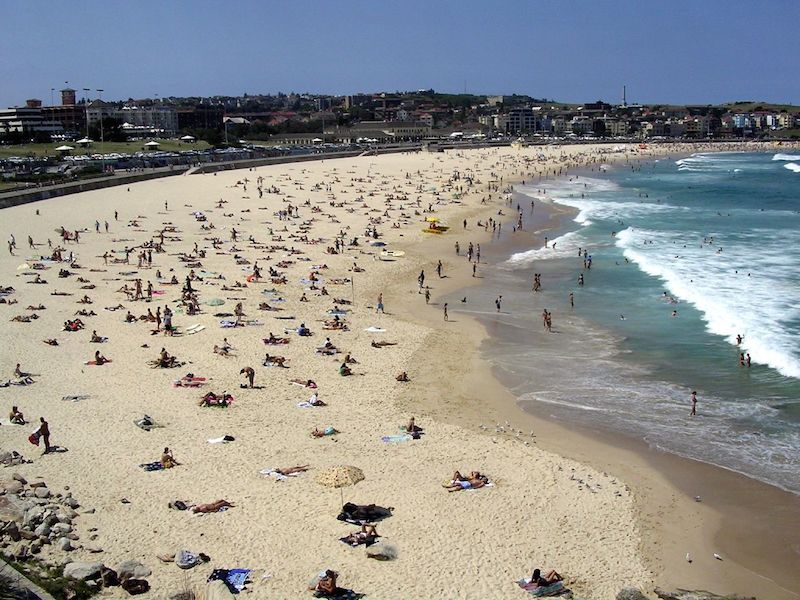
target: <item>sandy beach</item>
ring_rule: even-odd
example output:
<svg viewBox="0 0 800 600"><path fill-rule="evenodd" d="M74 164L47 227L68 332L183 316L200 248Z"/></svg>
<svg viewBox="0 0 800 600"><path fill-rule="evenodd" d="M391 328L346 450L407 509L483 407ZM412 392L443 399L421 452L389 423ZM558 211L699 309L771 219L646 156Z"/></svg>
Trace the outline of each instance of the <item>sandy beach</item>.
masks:
<svg viewBox="0 0 800 600"><path fill-rule="evenodd" d="M766 580L739 539L719 542L727 507L694 503L672 473L709 467L647 456L647 450L594 437L522 413L479 354L486 329L451 305L446 323L440 298L480 282L463 256L469 244L485 243L487 234L477 222L492 218L504 223L515 214L504 193L517 182L561 175L565 170L692 151L690 146L614 151L612 145L489 149L358 157L171 178L73 195L2 210L0 233L5 243L13 234L17 248L0 253L0 285L14 288L0 308L4 326L0 381L16 380L16 364L34 383L0 388L2 450L19 452L32 462L2 469L3 482L15 472L79 499L75 549L67 553L45 544L42 556L115 565L130 558L151 568L149 597L164 598L187 587L202 588L213 569L252 569L246 588L257 598L311 597L307 587L321 570L336 570L340 586L377 598L522 598L526 593L515 583L536 568L557 570L578 597L612 599L623 586L635 586L649 593L658 584L785 598L799 597L791 564L770 564L780 572ZM392 508L392 515L376 523L381 544L397 554L393 561L369 560L363 545L353 548L338 539L359 529L338 519L343 502ZM317 483L318 474L339 464L361 468L365 480L337 490ZM491 486L448 493L454 471L484 473ZM67 451L44 454L27 440L42 416L49 424L51 443ZM188 571L158 558L183 549L212 558ZM772 489L732 475L718 485L754 498ZM568 217L564 212L538 209L531 225L540 236ZM177 499L191 507L221 499L234 506L207 514L169 508ZM173 336L138 317L171 308ZM234 396L227 408L197 405L207 392ZM159 462L166 446L180 465L150 472L139 465ZM796 499L778 496L786 523L796 519ZM305 465L311 468L295 476L279 477L261 471ZM415 440L400 429L413 416L424 432ZM181 365L171 368L152 367L163 349ZM725 547L740 546L737 557L718 562L712 555ZM12 425L6 415L17 405L29 424ZM133 288L141 280L144 299L132 300L121 288ZM266 353L286 359L284 368L263 365ZM146 414L158 425L147 432L135 424ZM79 241L61 241L60 228L79 233ZM85 327L64 332L65 321L80 318ZM254 369L255 388L243 387L247 367ZM417 278L423 269L430 296L427 303ZM120 588L106 588L100 597L127 597ZM62 262L41 260L61 247ZM315 394L327 405L301 407ZM449 230L428 232L431 217ZM188 374L206 379L175 387ZM92 366L96 351L112 362ZM349 353L351 376L339 374ZM685 548L692 548L693 564L684 562ZM289 343L265 345L272 335ZM315 390L291 382L315 381ZM332 427L336 435L311 435ZM92 331L108 341L93 344ZM297 335L302 323L312 335Z"/></svg>

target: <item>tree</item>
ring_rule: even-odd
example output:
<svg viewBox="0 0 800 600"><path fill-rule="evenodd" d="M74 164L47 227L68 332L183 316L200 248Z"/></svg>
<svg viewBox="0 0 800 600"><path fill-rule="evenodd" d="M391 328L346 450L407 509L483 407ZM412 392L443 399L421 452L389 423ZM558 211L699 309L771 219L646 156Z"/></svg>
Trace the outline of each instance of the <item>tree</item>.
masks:
<svg viewBox="0 0 800 600"><path fill-rule="evenodd" d="M92 125L89 130L89 137L96 141L103 140L107 141L120 142L126 141L126 137L123 129L121 120L110 117L106 117L102 119L102 137L99 124Z"/></svg>

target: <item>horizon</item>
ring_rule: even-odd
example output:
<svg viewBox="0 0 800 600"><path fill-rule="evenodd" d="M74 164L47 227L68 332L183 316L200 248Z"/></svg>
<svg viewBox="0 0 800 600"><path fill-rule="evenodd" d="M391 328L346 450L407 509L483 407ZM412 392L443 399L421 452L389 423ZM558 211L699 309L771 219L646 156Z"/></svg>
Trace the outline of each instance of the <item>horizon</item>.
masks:
<svg viewBox="0 0 800 600"><path fill-rule="evenodd" d="M97 98L101 88L105 99L262 95L294 92L337 96L386 91L430 89L446 94L501 95L521 94L574 105L599 100L620 104L623 85L627 86L629 104L702 105L752 101L776 104L800 104L800 82L791 77L800 48L792 27L800 18L800 4L783 0L771 0L769 9L751 15L719 0L697 6L686 0L671 3L669 8L605 2L564 6L552 0L536 3L513 0L497 11L475 1L428 4L412 0L398 16L392 7L356 0L315 6L313 11L294 5L266 4L249 0L223 5L210 0L168 5L149 0L108 10L108 4L89 0L65 13L56 2L35 5L15 0L6 3L7 28L0 42L0 51L9 58L0 69L0 106L22 106L28 98L38 98L46 105L66 85L75 89L79 97Z"/></svg>

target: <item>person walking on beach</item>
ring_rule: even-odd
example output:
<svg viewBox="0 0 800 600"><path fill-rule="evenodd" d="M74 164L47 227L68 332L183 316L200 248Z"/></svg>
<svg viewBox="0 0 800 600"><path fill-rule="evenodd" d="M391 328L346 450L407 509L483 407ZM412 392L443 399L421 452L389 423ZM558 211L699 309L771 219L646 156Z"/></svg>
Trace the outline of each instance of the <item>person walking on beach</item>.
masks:
<svg viewBox="0 0 800 600"><path fill-rule="evenodd" d="M377 301L376 312L384 313L385 311L384 310L383 297L382 293L379 293Z"/></svg>
<svg viewBox="0 0 800 600"><path fill-rule="evenodd" d="M445 303L443 307L444 322L445 321L449 321L448 310L448 303Z"/></svg>
<svg viewBox="0 0 800 600"><path fill-rule="evenodd" d="M496 298L495 303L497 312L499 313L501 310L502 295L500 295Z"/></svg>
<svg viewBox="0 0 800 600"><path fill-rule="evenodd" d="M419 288L418 293L422 293L422 290L424 285L425 275L424 270L421 270L420 275L419 273L418 280Z"/></svg>
<svg viewBox="0 0 800 600"><path fill-rule="evenodd" d="M697 393L696 391L692 391L691 396L691 407L690 416L696 416L697 397Z"/></svg>
<svg viewBox="0 0 800 600"><path fill-rule="evenodd" d="M438 260L438 261L436 269L438 277L441 278L443 277L443 266L441 260Z"/></svg>
<svg viewBox="0 0 800 600"><path fill-rule="evenodd" d="M424 297L425 297L425 301L427 305L428 304L430 299L430 290L428 289L426 289Z"/></svg>
<svg viewBox="0 0 800 600"><path fill-rule="evenodd" d="M574 308L574 293L570 291L569 296L568 296L571 308Z"/></svg>

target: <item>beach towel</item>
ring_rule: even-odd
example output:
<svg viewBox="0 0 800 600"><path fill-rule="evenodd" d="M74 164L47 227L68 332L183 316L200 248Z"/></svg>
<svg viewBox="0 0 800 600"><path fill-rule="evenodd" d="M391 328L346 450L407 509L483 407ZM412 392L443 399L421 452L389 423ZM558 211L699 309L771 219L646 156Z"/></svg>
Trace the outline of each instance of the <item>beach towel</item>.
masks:
<svg viewBox="0 0 800 600"><path fill-rule="evenodd" d="M234 321L226 320L222 320L219 324L221 328L235 328L238 324Z"/></svg>
<svg viewBox="0 0 800 600"><path fill-rule="evenodd" d="M208 443L214 444L218 444L227 443L235 440L234 436L227 435L218 438L214 438L208 439Z"/></svg>
<svg viewBox="0 0 800 600"><path fill-rule="evenodd" d="M316 598L328 598L338 600L359 600L365 596L365 594L357 593L350 589L339 588L335 594L324 594L324 593L315 591L312 595Z"/></svg>
<svg viewBox="0 0 800 600"><path fill-rule="evenodd" d="M278 481L283 481L288 479L291 477L297 477L302 474L299 472L291 473L288 475L284 475L278 472L273 468L267 468L259 471L260 474L271 477Z"/></svg>
<svg viewBox="0 0 800 600"><path fill-rule="evenodd" d="M186 328L186 330L187 334L192 335L198 333L202 331L206 328L204 325L197 324Z"/></svg>
<svg viewBox="0 0 800 600"><path fill-rule="evenodd" d="M386 332L386 329L380 328L373 326L367 327L364 331L372 333Z"/></svg>
<svg viewBox="0 0 800 600"><path fill-rule="evenodd" d="M177 566L182 569L189 569L200 563L200 557L196 554L186 550L179 550L174 557L174 561Z"/></svg>
<svg viewBox="0 0 800 600"><path fill-rule="evenodd" d="M153 462L149 463L143 463L138 466L143 469L147 472L151 472L155 471L164 470L163 465L159 462Z"/></svg>
<svg viewBox="0 0 800 600"><path fill-rule="evenodd" d="M96 360L89 360L91 361L87 361L83 364L88 365L93 365L97 366L98 364ZM104 364L114 362L110 359L106 359L103 363L98 366L102 366Z"/></svg>
<svg viewBox="0 0 800 600"><path fill-rule="evenodd" d="M532 595L538 597L558 596L569 591L563 587L563 582L557 582L545 587L540 587L532 584L529 578L521 579L516 582L522 589L528 592Z"/></svg>
<svg viewBox="0 0 800 600"><path fill-rule="evenodd" d="M314 405L307 401L305 401L297 403L297 407L300 408L319 408L324 405Z"/></svg>
<svg viewBox="0 0 800 600"><path fill-rule="evenodd" d="M214 569L209 577L207 581L222 580L233 594L237 594L243 590L251 571L250 569Z"/></svg>
<svg viewBox="0 0 800 600"><path fill-rule="evenodd" d="M414 439L410 434L400 434L398 435L387 435L381 437L381 441L388 444L392 444L405 442Z"/></svg>

